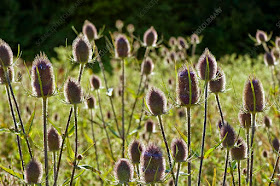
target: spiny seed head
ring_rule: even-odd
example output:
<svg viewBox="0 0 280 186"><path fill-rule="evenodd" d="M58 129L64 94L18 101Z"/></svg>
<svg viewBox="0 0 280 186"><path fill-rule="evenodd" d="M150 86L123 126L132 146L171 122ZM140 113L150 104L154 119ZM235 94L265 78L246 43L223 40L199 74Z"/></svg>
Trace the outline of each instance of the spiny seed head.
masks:
<svg viewBox="0 0 280 186"><path fill-rule="evenodd" d="M267 66L271 66L275 65L276 61L276 60L272 52L266 52L264 55L264 61Z"/></svg>
<svg viewBox="0 0 280 186"><path fill-rule="evenodd" d="M68 79L64 87L64 95L66 99L66 103L67 102L70 104L78 104L82 102L83 98L83 94L82 89L80 85L77 81L72 78L68 78Z"/></svg>
<svg viewBox="0 0 280 186"><path fill-rule="evenodd" d="M179 51L177 54L177 55L180 61L181 60L185 60L185 55L183 51Z"/></svg>
<svg viewBox="0 0 280 186"><path fill-rule="evenodd" d="M0 40L0 66L4 66L7 67L12 65L13 61L13 53L10 47L6 42L1 39Z"/></svg>
<svg viewBox="0 0 280 186"><path fill-rule="evenodd" d="M178 45L178 48L181 50L187 49L189 47L186 41L183 37L178 37L177 41Z"/></svg>
<svg viewBox="0 0 280 186"><path fill-rule="evenodd" d="M262 154L264 158L267 158L268 156L268 152L265 150L264 149Z"/></svg>
<svg viewBox="0 0 280 186"><path fill-rule="evenodd" d="M222 92L226 91L225 90L226 78L224 73L222 69L220 68L218 68L216 74L216 78L211 80L210 82L209 80L209 87L210 91L216 94Z"/></svg>
<svg viewBox="0 0 280 186"><path fill-rule="evenodd" d="M56 121L60 120L59 114L57 113L55 113L54 116L54 121Z"/></svg>
<svg viewBox="0 0 280 186"><path fill-rule="evenodd" d="M7 78L5 77L7 77L3 67L1 65L0 68L0 85L4 85L8 84ZM10 66L7 68L7 72L9 77L9 81L12 82L14 81L14 71L12 66Z"/></svg>
<svg viewBox="0 0 280 186"><path fill-rule="evenodd" d="M240 110L239 114L238 115L239 120L240 124L243 128L249 129L251 126L251 114L249 113L243 112L245 111Z"/></svg>
<svg viewBox="0 0 280 186"><path fill-rule="evenodd" d="M222 143L223 147L228 148L228 147L232 147L234 144L236 136L234 130L229 124L226 124L222 126L220 130L220 135L221 139L224 139Z"/></svg>
<svg viewBox="0 0 280 186"><path fill-rule="evenodd" d="M81 154L80 153L77 157L77 158L80 162L83 158L83 155Z"/></svg>
<svg viewBox="0 0 280 186"><path fill-rule="evenodd" d="M123 21L118 19L118 21L117 19L115 25L118 30L122 30L122 29L124 25Z"/></svg>
<svg viewBox="0 0 280 186"><path fill-rule="evenodd" d="M174 157L174 161L177 162L182 162L186 161L188 153L187 150L187 146L185 142L181 139L176 138L172 140L171 147L172 156Z"/></svg>
<svg viewBox="0 0 280 186"><path fill-rule="evenodd" d="M189 106L197 104L199 100L200 94L197 77L195 71L190 67L183 67L182 70L179 71L178 76L177 96L178 100L180 105L184 105L184 106L188 105Z"/></svg>
<svg viewBox="0 0 280 186"><path fill-rule="evenodd" d="M135 30L135 28L133 24L129 24L128 23L127 28L128 33L132 34Z"/></svg>
<svg viewBox="0 0 280 186"><path fill-rule="evenodd" d="M271 53L275 58L276 61L275 62L276 64L277 62L280 58L280 49L278 48L274 48L271 50ZM280 41L279 40L279 42L280 42Z"/></svg>
<svg viewBox="0 0 280 186"><path fill-rule="evenodd" d="M147 120L145 124L145 128L147 133L154 133L155 131L155 123L151 120Z"/></svg>
<svg viewBox="0 0 280 186"><path fill-rule="evenodd" d="M176 46L177 45L177 41L175 37L170 37L169 41L169 45L171 48Z"/></svg>
<svg viewBox="0 0 280 186"><path fill-rule="evenodd" d="M263 121L266 127L269 128L270 128L272 124L272 120L267 116L264 116L264 120Z"/></svg>
<svg viewBox="0 0 280 186"><path fill-rule="evenodd" d="M275 137L272 142L272 146L274 149L274 150L278 152L279 150L279 144L280 146L278 138Z"/></svg>
<svg viewBox="0 0 280 186"><path fill-rule="evenodd" d="M171 51L169 54L170 59L174 62L175 60L176 62L178 57L176 52L175 51Z"/></svg>
<svg viewBox="0 0 280 186"><path fill-rule="evenodd" d="M47 57L44 53L40 53L40 54L36 56L33 62L31 72L32 82L32 86L33 92L36 97L42 97L51 96L54 94L55 88L54 75L53 68L51 63Z"/></svg>
<svg viewBox="0 0 280 186"><path fill-rule="evenodd" d="M92 96L88 96L86 99L86 105L88 109L94 109L96 102L95 98Z"/></svg>
<svg viewBox="0 0 280 186"><path fill-rule="evenodd" d="M73 42L72 46L72 50L74 59L75 62L82 63L89 63L87 62L91 61L93 52L92 51L92 47L87 37L81 34L76 37L76 38Z"/></svg>
<svg viewBox="0 0 280 186"><path fill-rule="evenodd" d="M200 78L208 81L214 79L216 77L217 67L217 63L215 58L211 53L207 47L204 52L200 57L197 64L198 73Z"/></svg>
<svg viewBox="0 0 280 186"><path fill-rule="evenodd" d="M123 159L119 159L115 164L114 171L115 176L119 181L121 183L128 183L131 179L132 181L134 170L132 165L129 161L129 160L122 158Z"/></svg>
<svg viewBox="0 0 280 186"><path fill-rule="evenodd" d="M98 90L99 89L101 85L101 81L99 77L95 75L92 75L91 79L90 80L91 87L95 90Z"/></svg>
<svg viewBox="0 0 280 186"><path fill-rule="evenodd" d="M257 30L256 35L256 39L258 44L260 44L264 42L267 42L268 40L267 34L263 31L261 30Z"/></svg>
<svg viewBox="0 0 280 186"><path fill-rule="evenodd" d="M146 96L146 99L148 107L151 113L156 116L159 115L161 115L165 113L167 109L167 101L165 95L161 90L154 87L151 87Z"/></svg>
<svg viewBox="0 0 280 186"><path fill-rule="evenodd" d="M232 149L231 147L231 153L232 159L239 161L245 159L246 157L246 145L244 141L240 138L239 137L236 143L236 147L235 145Z"/></svg>
<svg viewBox="0 0 280 186"><path fill-rule="evenodd" d="M26 165L25 174L25 178L27 183L32 184L36 184L41 182L42 174L43 172L41 163L37 161L34 159L33 159Z"/></svg>
<svg viewBox="0 0 280 186"><path fill-rule="evenodd" d="M92 41L98 39L98 35L97 30L94 24L93 25L90 21L86 20L85 20L82 30L83 30L83 34L87 37L89 41Z"/></svg>
<svg viewBox="0 0 280 186"><path fill-rule="evenodd" d="M150 75L152 73L154 66L153 62L151 58L147 57L142 63L141 68L141 73L145 75Z"/></svg>
<svg viewBox="0 0 280 186"><path fill-rule="evenodd" d="M115 52L116 58L124 58L129 56L130 54L130 45L125 35L119 34L121 35L118 35L115 41Z"/></svg>
<svg viewBox="0 0 280 186"><path fill-rule="evenodd" d="M131 160L133 164L139 164L140 162L141 153L144 151L144 146L141 142L137 140L133 140L130 144L128 150L129 148L129 155Z"/></svg>
<svg viewBox="0 0 280 186"><path fill-rule="evenodd" d="M265 103L265 97L263 88L262 84L259 80L254 77L249 77L249 78L245 83L243 94L243 103L244 109L251 113L254 112L262 112L264 109Z"/></svg>
<svg viewBox="0 0 280 186"><path fill-rule="evenodd" d="M198 35L194 33L194 34L191 35L191 43L194 44L199 44L200 42L199 36Z"/></svg>
<svg viewBox="0 0 280 186"><path fill-rule="evenodd" d="M57 130L53 127L51 127L48 131L47 136L48 134L48 147L49 151L58 151L60 149L62 141L62 139Z"/></svg>
<svg viewBox="0 0 280 186"><path fill-rule="evenodd" d="M279 48L280 48L280 37L276 37L275 42L276 47Z"/></svg>
<svg viewBox="0 0 280 186"><path fill-rule="evenodd" d="M157 182L161 181L163 179L165 168L165 160L162 153L161 149L157 146L153 144L150 144L142 154L141 159L141 170L142 176L144 180L146 183Z"/></svg>
<svg viewBox="0 0 280 186"><path fill-rule="evenodd" d="M177 112L179 117L181 118L185 117L185 113L184 109L179 109Z"/></svg>
<svg viewBox="0 0 280 186"><path fill-rule="evenodd" d="M156 31L152 25L144 34L143 41L144 39L144 45L149 47L153 47L156 46L157 38L158 40L158 35Z"/></svg>

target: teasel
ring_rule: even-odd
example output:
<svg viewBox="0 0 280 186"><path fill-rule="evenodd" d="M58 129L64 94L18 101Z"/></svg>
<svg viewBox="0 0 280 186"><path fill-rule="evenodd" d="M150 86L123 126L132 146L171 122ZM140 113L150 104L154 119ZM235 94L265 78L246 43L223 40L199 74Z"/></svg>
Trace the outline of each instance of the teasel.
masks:
<svg viewBox="0 0 280 186"><path fill-rule="evenodd" d="M120 32L121 34L122 30L122 29L124 25L123 21L118 19L117 21L116 19L115 25L118 30L118 32Z"/></svg>
<svg viewBox="0 0 280 186"><path fill-rule="evenodd" d="M95 25L90 22L91 21L85 20L85 22L84 22L82 30L84 35L86 36L89 41L96 40L98 39L98 33L96 28Z"/></svg>
<svg viewBox="0 0 280 186"><path fill-rule="evenodd" d="M133 179L133 175L134 171L132 164L127 159L123 158L121 159L120 159L115 163L114 170L115 177L118 179L120 184L123 184L128 185L129 182Z"/></svg>
<svg viewBox="0 0 280 186"><path fill-rule="evenodd" d="M275 81L275 77L273 77L278 74L276 73L274 76L274 73L276 70L275 66L276 64L276 59L273 52L271 51L269 51L265 53L264 56L264 63L270 68L271 72L272 79L273 89L275 92L275 86L276 82Z"/></svg>
<svg viewBox="0 0 280 186"><path fill-rule="evenodd" d="M178 57L176 52L174 51L170 51L169 53L169 57L171 60L171 61L175 63L177 61Z"/></svg>
<svg viewBox="0 0 280 186"><path fill-rule="evenodd" d="M192 46L193 44L192 49L192 56L194 56L195 55L196 45L200 43L200 39L198 35L195 33L194 32L191 36L191 39L190 39Z"/></svg>
<svg viewBox="0 0 280 186"><path fill-rule="evenodd" d="M188 146L187 144L188 158L192 157L191 156L191 128L190 117L191 107L195 105L199 102L200 94L200 92L198 84L197 76L194 70L189 66L185 66L179 71L178 75L178 79L177 94L179 105L184 106L186 111L187 121L187 128ZM192 162L188 161L188 185L190 186L191 184L191 163Z"/></svg>
<svg viewBox="0 0 280 186"><path fill-rule="evenodd" d="M157 42L158 36L157 32L156 31L152 25L144 34L143 41L145 47L155 47Z"/></svg>
<svg viewBox="0 0 280 186"><path fill-rule="evenodd" d="M92 52L92 47L87 37L81 34L76 37L77 38L73 41L72 48L74 61L76 62L84 65L92 60L93 50Z"/></svg>
<svg viewBox="0 0 280 186"><path fill-rule="evenodd" d="M133 33L135 30L135 28L133 24L128 24L126 28L127 28L128 33L133 34Z"/></svg>
<svg viewBox="0 0 280 186"><path fill-rule="evenodd" d="M177 43L177 42L176 38L172 36L172 38L171 36L168 42L169 46L174 49L176 47Z"/></svg>
<svg viewBox="0 0 280 186"><path fill-rule="evenodd" d="M151 120L147 120L145 124L145 133L148 134L148 141L147 142L151 141L150 140L151 134L155 132L155 123Z"/></svg>
<svg viewBox="0 0 280 186"><path fill-rule="evenodd" d="M272 146L274 150L275 151L277 152L277 156L274 166L273 172L270 178L269 186L272 184L274 177L275 174L278 169L278 167L280 155L279 152L280 154L279 145L280 147L280 143L278 139L279 138L274 138L272 142Z"/></svg>
<svg viewBox="0 0 280 186"><path fill-rule="evenodd" d="M162 135L165 144L166 150L168 155L169 165L173 179L175 182L175 177L173 171L172 162L169 147L166 138L163 126L161 115L165 114L167 111L167 101L165 95L160 89L153 87L152 88L151 87L146 95L146 103L150 112L152 115L157 117L158 119Z"/></svg>
<svg viewBox="0 0 280 186"><path fill-rule="evenodd" d="M144 150L144 146L141 141L137 140L133 140L130 144L128 148L129 156L133 165L134 165L137 171L137 174L140 179L140 173L139 169L140 159L141 155Z"/></svg>
<svg viewBox="0 0 280 186"><path fill-rule="evenodd" d="M265 127L270 128L272 124L272 122L271 118L267 117L269 116L264 116L264 120L263 121L265 125Z"/></svg>
<svg viewBox="0 0 280 186"><path fill-rule="evenodd" d="M252 130L251 135L251 142L250 146L251 150L250 171L250 176L249 174L250 180L250 186L252 186L253 165L254 151L253 146L255 130L255 120L256 114L257 112L261 112L264 110L265 104L265 97L263 88L262 84L257 78L253 77L249 77L249 78L245 83L243 95L243 103L244 109L250 113L251 113L252 120L252 124L251 126Z"/></svg>
<svg viewBox="0 0 280 186"><path fill-rule="evenodd" d="M8 67L12 65L13 61L13 53L11 48L4 40L0 39L0 66L4 67Z"/></svg>
<svg viewBox="0 0 280 186"><path fill-rule="evenodd" d="M262 45L265 51L268 52L269 52L269 48L268 48L266 43L269 41L272 35L271 33L268 37L267 33L261 30L257 30L255 38L256 45Z"/></svg>
<svg viewBox="0 0 280 186"><path fill-rule="evenodd" d="M241 160L247 159L246 158L246 150L247 148L245 143L242 138L238 138L237 142L236 140L236 145L232 148L231 149L231 155L232 159L237 161L238 175L238 180L239 186L241 186L241 175L240 168L241 164L240 166Z"/></svg>
<svg viewBox="0 0 280 186"><path fill-rule="evenodd" d="M25 174L25 179L28 184L37 184L41 183L42 173L43 172L41 163L36 160L32 158L30 162L26 165Z"/></svg>
<svg viewBox="0 0 280 186"><path fill-rule="evenodd" d="M205 96L204 103L205 101L204 112L204 123L202 135L201 155L200 158L201 158L199 171L198 178L198 186L200 185L201 179L202 168L203 164L204 154L205 134L206 134L207 114L207 102L208 96L208 82L216 77L217 69L217 63L215 58L210 52L207 48L206 48L204 52L200 57L197 64L198 73L199 77L205 81L204 90Z"/></svg>

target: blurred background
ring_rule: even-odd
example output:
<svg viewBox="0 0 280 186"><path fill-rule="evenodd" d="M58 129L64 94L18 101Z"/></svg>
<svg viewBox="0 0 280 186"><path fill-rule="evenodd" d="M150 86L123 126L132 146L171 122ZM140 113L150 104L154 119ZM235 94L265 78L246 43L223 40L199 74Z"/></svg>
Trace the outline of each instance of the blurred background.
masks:
<svg viewBox="0 0 280 186"><path fill-rule="evenodd" d="M135 28L135 35L142 38L144 31L153 25L160 35L167 42L170 36L188 36L195 32L204 36L202 42L197 49L198 54L202 52L206 46L219 58L225 54L235 53L240 54L248 53L254 57L261 48L257 49L253 48L253 42L249 39L248 34L255 35L257 29L261 29L268 32L273 31L274 36L279 35L280 27L280 0L220 0L216 1L206 0L104 0L59 0L55 1L43 0L1 0L0 13L0 37L11 45L15 54L19 44L22 51L22 58L28 62L32 61L35 55L43 51L49 56L56 57L57 53L54 48L65 44L67 40L70 45L76 36L71 27L74 26L80 33L85 19L89 20L99 29L106 25L104 35L109 36L109 31L115 31L115 21L120 18L126 25L130 23L134 24ZM98 42L99 48L105 47L105 40L103 36Z"/></svg>

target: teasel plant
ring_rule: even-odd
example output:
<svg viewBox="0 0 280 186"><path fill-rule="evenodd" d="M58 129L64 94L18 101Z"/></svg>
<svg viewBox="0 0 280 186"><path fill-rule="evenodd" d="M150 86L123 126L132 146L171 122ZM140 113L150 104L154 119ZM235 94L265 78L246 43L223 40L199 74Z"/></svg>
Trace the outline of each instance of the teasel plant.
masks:
<svg viewBox="0 0 280 186"><path fill-rule="evenodd" d="M272 35L272 31L269 35L267 33L262 30L257 30L255 37L254 37L249 34L250 39L254 41L256 46L262 45L265 51L265 52L269 52L269 47L268 49L267 42L271 39Z"/></svg>
<svg viewBox="0 0 280 186"><path fill-rule="evenodd" d="M185 38L180 36L177 38L177 42L178 48L182 53L183 51L183 58L186 59L187 55L187 50L189 47L189 46Z"/></svg>
<svg viewBox="0 0 280 186"><path fill-rule="evenodd" d="M191 45L192 43L192 51L191 56L193 57L195 55L196 47L202 40L203 37L202 36L200 37L195 33L193 33L190 38L190 40L189 38Z"/></svg>
<svg viewBox="0 0 280 186"><path fill-rule="evenodd" d="M200 92L198 84L197 76L193 68L188 65L184 67L179 71L178 76L177 94L179 105L185 107L187 120L187 137L188 141L187 145L188 161L188 185L190 186L191 184L191 132L191 108L197 104L198 104L200 96Z"/></svg>
<svg viewBox="0 0 280 186"><path fill-rule="evenodd" d="M272 174L270 178L269 186L274 182L274 178L276 171L277 171L280 157L280 150L279 145L280 147L280 143L278 139L278 138L275 137L272 141L273 152L274 150L277 154L277 157L275 162Z"/></svg>
<svg viewBox="0 0 280 186"><path fill-rule="evenodd" d="M208 89L208 82L216 77L217 69L217 63L215 58L208 49L207 47L204 52L200 57L198 61L197 66L198 74L200 78L201 79L205 81L204 88L204 92L205 96L204 101L205 105L204 106L204 123L202 135L201 153L200 158L201 158L200 163L198 178L198 186L200 185L201 179L202 168L203 164L204 156L204 148L206 131L207 119L207 109Z"/></svg>
<svg viewBox="0 0 280 186"><path fill-rule="evenodd" d="M114 169L114 174L118 181L118 184L122 185L124 184L125 186L129 185L129 183L133 178L134 170L133 166L129 160L124 158L120 158L115 164Z"/></svg>
<svg viewBox="0 0 280 186"><path fill-rule="evenodd" d="M150 112L150 114L157 117L160 127L162 135L165 145L168 157L169 162L169 166L172 177L175 183L175 176L173 170L172 161L170 153L170 151L166 137L163 126L162 118L161 116L167 112L167 100L164 93L159 89L152 86L146 95L146 103Z"/></svg>
<svg viewBox="0 0 280 186"><path fill-rule="evenodd" d="M145 149L145 147L141 141L136 139L134 140L130 143L130 144L128 148L128 153L131 161L135 168L137 175L139 179L141 178L140 175L140 168L139 170L140 162L140 158L142 153Z"/></svg>
<svg viewBox="0 0 280 186"><path fill-rule="evenodd" d="M31 184L36 184L40 185L43 173L42 164L38 161L33 158L32 158L30 162L26 165L25 174L25 179L26 183Z"/></svg>
<svg viewBox="0 0 280 186"><path fill-rule="evenodd" d="M151 120L147 120L145 124L145 134L149 134L148 135L147 143L149 143L152 133L156 132L155 131L155 123Z"/></svg>
<svg viewBox="0 0 280 186"><path fill-rule="evenodd" d="M243 93L243 106L245 110L251 114L252 122L251 126L251 130L250 153L251 151L250 158L250 166L249 181L249 185L252 186L253 184L253 173L254 153L254 147L253 149L255 131L256 125L256 114L259 112L263 112L265 107L265 96L262 84L259 79L251 75L245 83Z"/></svg>

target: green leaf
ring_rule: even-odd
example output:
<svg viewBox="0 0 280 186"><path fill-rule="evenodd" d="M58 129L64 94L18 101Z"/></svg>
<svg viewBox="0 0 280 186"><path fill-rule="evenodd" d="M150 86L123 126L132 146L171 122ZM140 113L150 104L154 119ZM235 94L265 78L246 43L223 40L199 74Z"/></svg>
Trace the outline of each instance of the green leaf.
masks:
<svg viewBox="0 0 280 186"><path fill-rule="evenodd" d="M1 165L0 164L0 168L3 169L3 170L11 175L20 179L23 180L23 175L19 173L17 173L11 169L5 167Z"/></svg>
<svg viewBox="0 0 280 186"><path fill-rule="evenodd" d="M61 134L61 130L58 126L57 128L57 124L56 126L48 117L48 121L58 132L60 136Z"/></svg>
<svg viewBox="0 0 280 186"><path fill-rule="evenodd" d="M94 144L93 140L87 135L85 131L83 131L84 136L87 142L91 144Z"/></svg>
<svg viewBox="0 0 280 186"><path fill-rule="evenodd" d="M218 147L219 147L222 142L223 142L227 135L227 133L224 138L217 144L213 147L208 150L204 155L204 158L208 158L210 154L211 153Z"/></svg>
<svg viewBox="0 0 280 186"><path fill-rule="evenodd" d="M176 127L178 126L175 126L175 127L177 131L186 143L188 142L186 141L188 141L186 136Z"/></svg>
<svg viewBox="0 0 280 186"><path fill-rule="evenodd" d="M91 171L100 175L102 173L100 171L96 169L89 165L79 165L81 166L77 166L82 169L86 169Z"/></svg>
<svg viewBox="0 0 280 186"><path fill-rule="evenodd" d="M36 105L35 106L34 110L29 119L26 125L27 127L25 128L29 129L27 131L27 135L30 134L32 127L35 115Z"/></svg>
<svg viewBox="0 0 280 186"><path fill-rule="evenodd" d="M83 169L80 173L73 177L75 178L72 180L74 180L80 177L85 171L85 169ZM70 178L69 178L65 180L63 184L63 186L64 186L68 184L69 184L70 180Z"/></svg>
<svg viewBox="0 0 280 186"><path fill-rule="evenodd" d="M74 159L75 155L70 143L69 138L66 138L66 144L67 152L67 156L72 162Z"/></svg>
<svg viewBox="0 0 280 186"><path fill-rule="evenodd" d="M81 177L77 178L77 180L75 184L75 186L79 186L80 184L80 178Z"/></svg>
<svg viewBox="0 0 280 186"><path fill-rule="evenodd" d="M117 137L120 138L120 137L116 131L109 125L107 125L107 126L112 133Z"/></svg>

